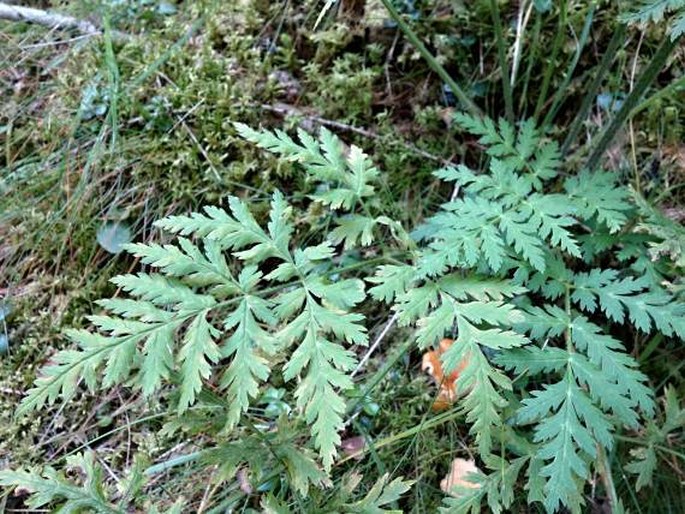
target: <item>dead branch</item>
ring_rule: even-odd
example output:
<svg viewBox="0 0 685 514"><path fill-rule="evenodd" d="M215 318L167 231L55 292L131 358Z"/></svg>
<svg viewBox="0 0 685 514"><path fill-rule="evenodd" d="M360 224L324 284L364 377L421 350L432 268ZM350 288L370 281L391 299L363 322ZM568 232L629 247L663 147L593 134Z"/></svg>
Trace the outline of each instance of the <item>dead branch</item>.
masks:
<svg viewBox="0 0 685 514"><path fill-rule="evenodd" d="M103 30L91 22L86 20L81 20L71 16L47 11L39 9L0 2L0 19L18 22L27 22L51 28L59 28L75 30L82 34L92 36L103 34ZM112 36L116 39L128 39L127 35L117 31L113 31Z"/></svg>
<svg viewBox="0 0 685 514"><path fill-rule="evenodd" d="M309 114L292 105L279 103L274 105L263 104L259 106L262 109L283 116L300 116L307 122L331 127L337 130L346 131L358 134L371 139L381 139L381 136L375 132L336 121ZM413 153L448 166L452 165L451 161L425 151L406 141L397 141L397 143Z"/></svg>

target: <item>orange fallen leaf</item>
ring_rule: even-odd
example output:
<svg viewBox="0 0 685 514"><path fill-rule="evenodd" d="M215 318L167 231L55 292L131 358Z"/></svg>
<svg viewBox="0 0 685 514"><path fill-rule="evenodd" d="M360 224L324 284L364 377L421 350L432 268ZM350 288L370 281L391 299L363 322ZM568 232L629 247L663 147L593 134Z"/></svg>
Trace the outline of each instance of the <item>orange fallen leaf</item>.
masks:
<svg viewBox="0 0 685 514"><path fill-rule="evenodd" d="M460 458L455 458L452 463L451 468L445 478L440 482L440 486L443 491L453 496L458 497L459 493L453 489L456 487L463 488L479 488L480 484L472 482L467 479L468 475L472 473L483 473L476 465L474 460L468 460Z"/></svg>
<svg viewBox="0 0 685 514"><path fill-rule="evenodd" d="M464 360L446 377L442 368L441 357L451 346L455 342L451 339L445 338L440 341L437 350L426 352L423 356L421 369L429 374L433 379L439 388L438 396L434 402L432 408L435 412L447 409L456 400L458 396L455 382L468 363Z"/></svg>

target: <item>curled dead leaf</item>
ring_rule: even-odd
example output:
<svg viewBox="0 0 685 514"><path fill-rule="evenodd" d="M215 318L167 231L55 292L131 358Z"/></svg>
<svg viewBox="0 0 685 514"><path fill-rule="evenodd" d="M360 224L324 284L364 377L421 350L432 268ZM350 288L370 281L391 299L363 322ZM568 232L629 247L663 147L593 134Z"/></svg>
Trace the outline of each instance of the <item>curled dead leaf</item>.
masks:
<svg viewBox="0 0 685 514"><path fill-rule="evenodd" d="M445 376L442 366L441 357L451 346L455 342L451 339L446 338L441 340L436 350L427 352L423 356L421 369L432 377L439 389L438 395L434 402L432 407L433 411L441 411L446 409L455 402L458 396L456 386L456 381L467 364L466 360L462 361L456 369L451 372L448 376Z"/></svg>
<svg viewBox="0 0 685 514"><path fill-rule="evenodd" d="M440 482L440 486L443 491L458 498L459 494L455 488L480 488L479 484L470 481L466 478L472 473L483 473L476 465L474 460L470 459L455 458L452 463L450 470L444 479Z"/></svg>

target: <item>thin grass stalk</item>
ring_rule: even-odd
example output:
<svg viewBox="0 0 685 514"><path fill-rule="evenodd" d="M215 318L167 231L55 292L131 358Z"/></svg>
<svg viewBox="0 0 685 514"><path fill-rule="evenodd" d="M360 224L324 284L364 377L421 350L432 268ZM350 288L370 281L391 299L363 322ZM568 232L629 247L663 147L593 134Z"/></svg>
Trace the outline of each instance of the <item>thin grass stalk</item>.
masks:
<svg viewBox="0 0 685 514"><path fill-rule="evenodd" d="M629 116L631 118L648 107L656 101L677 91L685 90L685 76L683 76L666 86L644 100L632 110Z"/></svg>
<svg viewBox="0 0 685 514"><path fill-rule="evenodd" d="M667 37L657 50L647 67L641 74L634 88L623 103L620 109L615 115L611 122L602 133L587 162L586 168L590 170L596 170L602 157L614 139L615 135L627 120L647 89L655 79L666 63L670 55L677 46L682 38L673 38Z"/></svg>
<svg viewBox="0 0 685 514"><path fill-rule="evenodd" d="M110 150L115 151L118 140L118 128L119 122L118 109L118 103L120 91L120 75L112 42L112 33L109 16L107 15L103 19L104 25L105 61L107 72L110 100L108 120L111 122L111 137Z"/></svg>
<svg viewBox="0 0 685 514"><path fill-rule="evenodd" d="M526 53L527 55L527 63L526 70L524 75L522 92L519 96L519 112L524 112L524 110L528 105L528 92L533 65L536 63L539 46L539 41L542 23L542 14L537 11L532 35L530 39L532 41L532 45Z"/></svg>
<svg viewBox="0 0 685 514"><path fill-rule="evenodd" d="M576 139L595 99L606 74L614 60L616 52L619 47L624 41L626 30L626 26L621 24L616 30L605 51L600 62L599 67L594 74L594 78L586 91L578 111L571 125L568 133L561 148L562 155L566 155L570 147Z"/></svg>
<svg viewBox="0 0 685 514"><path fill-rule="evenodd" d="M615 487L610 463L605 451L601 444L597 444L598 466L599 473L604 486L607 497L610 513L618 512L617 508L619 502Z"/></svg>
<svg viewBox="0 0 685 514"><path fill-rule="evenodd" d="M426 61L431 69L449 86L451 90L468 111L473 115L481 117L483 113L479 107L468 97L464 91L448 73L445 69L435 58L425 46L407 23L403 19L393 5L390 0L381 0L384 6L387 10L390 16L397 24L410 42L417 50Z"/></svg>
<svg viewBox="0 0 685 514"><path fill-rule="evenodd" d="M561 47L564 34L564 28L566 24L567 14L567 0L563 0L560 5L560 10L558 28L555 36L551 53L544 73L542 86L540 91L534 114L534 118L537 124L538 119L546 101L548 90L555 67L557 56Z"/></svg>
<svg viewBox="0 0 685 514"><path fill-rule="evenodd" d="M593 3L588 11L574 57L569 64L565 77L555 94L552 105L549 109L542 123L543 128L551 125L558 111L561 106L566 95L567 89L570 83L584 48L588 40L594 17L597 4Z"/></svg>
<svg viewBox="0 0 685 514"><path fill-rule="evenodd" d="M505 111L506 117L510 124L514 125L515 119L513 105L512 87L510 81L509 72L506 60L505 38L504 37L500 15L498 4L498 0L490 0L491 14L494 25L497 44L498 58L501 72L503 92L505 103Z"/></svg>
<svg viewBox="0 0 685 514"><path fill-rule="evenodd" d="M521 54L524 36L526 29L530 20L531 15L534 10L534 4L532 3L526 7L525 0L522 0L518 16L516 34L513 51L511 72L510 83L513 90L515 87L517 74L522 60L522 56Z"/></svg>

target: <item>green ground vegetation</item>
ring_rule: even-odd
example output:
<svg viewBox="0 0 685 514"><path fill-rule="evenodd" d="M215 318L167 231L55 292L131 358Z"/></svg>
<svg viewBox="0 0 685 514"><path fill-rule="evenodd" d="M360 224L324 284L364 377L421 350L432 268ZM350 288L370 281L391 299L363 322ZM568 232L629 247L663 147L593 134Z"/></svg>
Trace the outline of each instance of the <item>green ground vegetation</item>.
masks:
<svg viewBox="0 0 685 514"><path fill-rule="evenodd" d="M436 512L477 512L503 505L513 512L552 512L558 503L587 512L679 513L685 503L683 284L685 261L685 98L682 2L537 1L519 2L433 0L171 2L152 0L85 0L37 5L98 23L104 33L87 37L73 31L0 20L0 470L22 470L0 495L0 512L68 505L85 511L274 512ZM270 380L260 380L236 413L237 393L212 374L188 386L172 372L147 392L136 373L113 372L107 388L89 387L73 376L63 392L26 396L36 381L86 338L64 330L90 328L89 315L102 313L101 298L122 298L138 286L111 277L165 269L162 254L126 243L177 244L174 234L186 229L204 243L208 233L173 219L216 205L237 218L239 201L263 228L276 211L289 223L290 249L316 247L334 233L335 253L312 259L298 271L350 285L320 300L364 315L365 338L348 336L354 327L335 328L354 344L331 361L364 360L339 399L338 418L329 424L343 441L332 461L334 437L317 437L297 400L303 386L288 375L286 350L269 354ZM494 329L503 338L486 346L473 393L443 413L430 410L437 390L420 370L422 353L442 336L469 331ZM580 458L600 462L591 472L563 470L553 457L561 441L544 432L543 420L560 407L544 405L543 392L564 386L578 403L588 396L602 408L570 420ZM498 282L477 300L498 303L489 311L431 326L447 299L430 299L428 289L455 269ZM317 137L325 129L338 136L340 163L365 151L357 176L316 176L317 161L298 145L297 131ZM440 487L454 457L474 458L489 475L479 495L446 496ZM539 367L525 367L558 336L565 352L579 352L578 367L563 372L551 352ZM361 175L374 193L352 195L345 218L330 196ZM603 385L580 378L587 369L626 389L612 403L592 390ZM615 369L591 352L596 340L621 353ZM490 242L480 253L458 248L455 232ZM281 255L263 254L254 262L273 271ZM230 257L229 270L249 283L249 273ZM589 428L611 422L611 443ZM533 318L549 320L544 327L513 327ZM36 410L17 416L17 406L34 401ZM507 383L501 396L480 385ZM537 203L542 222L521 207ZM473 232L486 221L501 232ZM547 489L550 474L569 479ZM44 402L68 390L69 401ZM284 130L293 140L274 137L273 129ZM401 279L402 265L419 272ZM364 279L368 295L352 291ZM564 328L554 324L573 312ZM529 477L547 475L546 485ZM293 323L286 314L275 325ZM486 408L498 404L497 418Z"/></svg>

